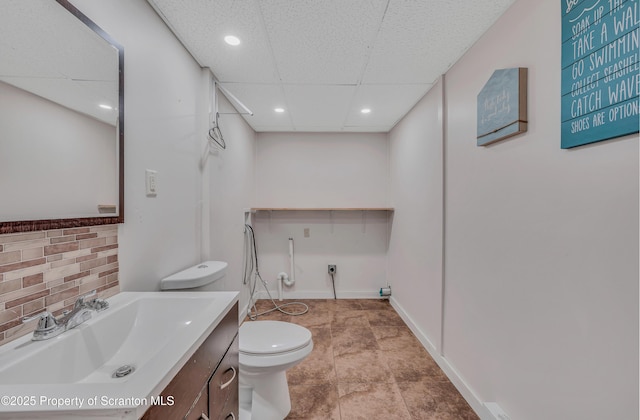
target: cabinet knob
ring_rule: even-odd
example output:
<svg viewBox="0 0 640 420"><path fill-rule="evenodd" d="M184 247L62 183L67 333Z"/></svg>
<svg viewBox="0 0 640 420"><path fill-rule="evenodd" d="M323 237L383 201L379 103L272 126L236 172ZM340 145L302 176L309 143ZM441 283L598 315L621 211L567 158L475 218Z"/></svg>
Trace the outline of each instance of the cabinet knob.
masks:
<svg viewBox="0 0 640 420"><path fill-rule="evenodd" d="M200 420L210 420L208 416L206 414L202 413L201 414L201 415L199 419Z"/></svg>

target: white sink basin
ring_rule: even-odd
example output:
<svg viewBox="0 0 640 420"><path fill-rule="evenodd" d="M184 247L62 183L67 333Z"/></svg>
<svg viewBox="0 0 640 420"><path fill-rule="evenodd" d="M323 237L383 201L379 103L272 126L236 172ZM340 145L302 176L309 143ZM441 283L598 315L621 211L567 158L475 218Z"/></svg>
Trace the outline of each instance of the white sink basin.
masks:
<svg viewBox="0 0 640 420"><path fill-rule="evenodd" d="M31 334L0 347L0 396L6 396L0 403L0 418L139 418L187 360L228 312L238 299L237 292L123 292L109 299L110 308L94 315L89 321L52 339L43 341L31 341ZM122 365L131 365L135 370L125 377L117 378L112 375Z"/></svg>

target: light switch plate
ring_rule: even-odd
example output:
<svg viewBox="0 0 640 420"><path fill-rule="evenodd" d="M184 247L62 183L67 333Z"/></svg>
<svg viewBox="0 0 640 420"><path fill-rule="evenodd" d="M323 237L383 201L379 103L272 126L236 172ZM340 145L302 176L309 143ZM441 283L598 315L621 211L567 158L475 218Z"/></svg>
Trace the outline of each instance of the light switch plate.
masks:
<svg viewBox="0 0 640 420"><path fill-rule="evenodd" d="M157 196L157 171L148 169L144 172L146 173L145 181L146 189L146 196L153 197Z"/></svg>

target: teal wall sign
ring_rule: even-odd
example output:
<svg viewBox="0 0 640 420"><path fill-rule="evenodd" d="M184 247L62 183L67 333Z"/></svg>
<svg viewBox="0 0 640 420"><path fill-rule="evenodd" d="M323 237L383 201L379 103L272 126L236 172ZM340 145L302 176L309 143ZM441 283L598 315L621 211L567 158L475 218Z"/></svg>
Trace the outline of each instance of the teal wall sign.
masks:
<svg viewBox="0 0 640 420"><path fill-rule="evenodd" d="M509 68L495 71L477 96L477 146L484 146L513 136L527 131L527 68Z"/></svg>
<svg viewBox="0 0 640 420"><path fill-rule="evenodd" d="M638 132L640 125L639 92L640 88L639 0L562 0L562 54L561 99L561 147L565 149Z"/></svg>

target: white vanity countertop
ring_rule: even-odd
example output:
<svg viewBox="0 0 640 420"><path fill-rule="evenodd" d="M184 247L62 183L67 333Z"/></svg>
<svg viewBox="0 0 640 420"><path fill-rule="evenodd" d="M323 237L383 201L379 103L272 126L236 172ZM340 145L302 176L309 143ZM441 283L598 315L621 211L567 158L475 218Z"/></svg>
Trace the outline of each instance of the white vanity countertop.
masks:
<svg viewBox="0 0 640 420"><path fill-rule="evenodd" d="M151 404L158 403L158 396L230 310L238 300L238 292L123 292L108 299L110 307L79 326L49 340L33 342L30 334L0 347L0 419L139 419ZM136 371L122 378L113 378L113 371L125 364L133 365Z"/></svg>

